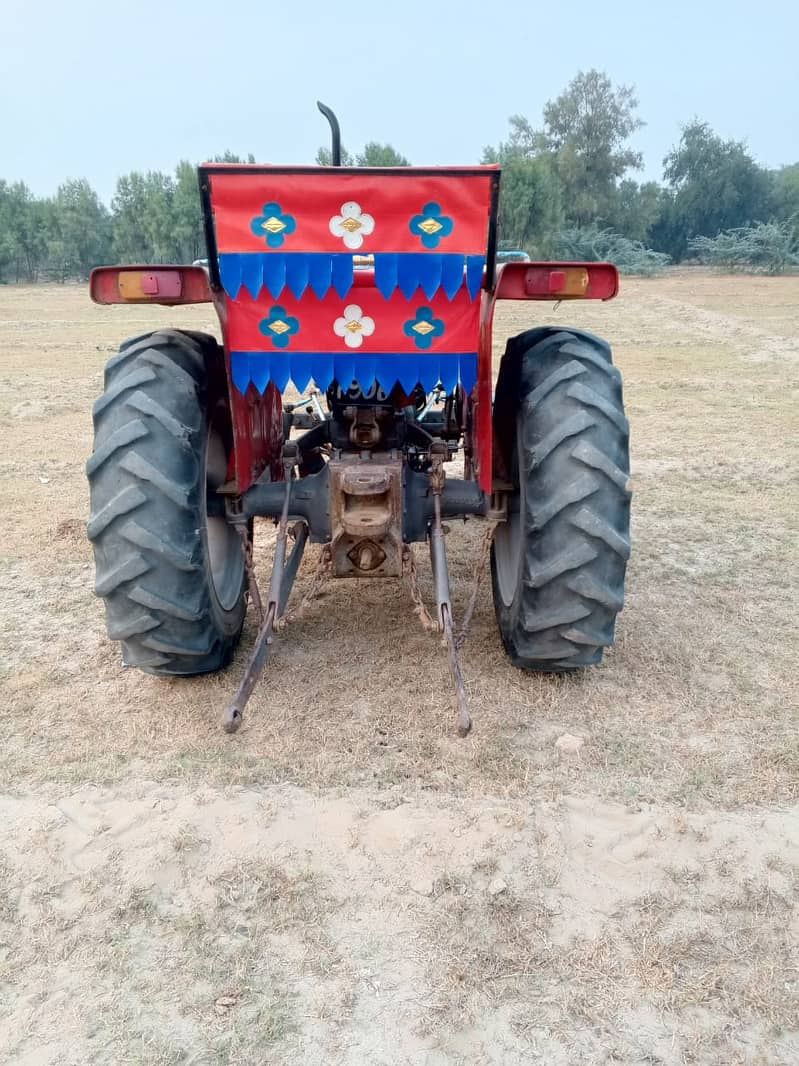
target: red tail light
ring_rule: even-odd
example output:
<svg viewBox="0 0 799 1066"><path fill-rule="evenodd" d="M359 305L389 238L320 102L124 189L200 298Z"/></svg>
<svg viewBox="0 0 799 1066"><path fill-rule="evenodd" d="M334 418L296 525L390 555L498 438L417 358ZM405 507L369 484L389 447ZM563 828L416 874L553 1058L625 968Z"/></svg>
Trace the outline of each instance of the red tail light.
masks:
<svg viewBox="0 0 799 1066"><path fill-rule="evenodd" d="M496 299L535 300L594 299L607 300L617 295L619 284L618 270L610 263L520 263L504 264L498 274Z"/></svg>

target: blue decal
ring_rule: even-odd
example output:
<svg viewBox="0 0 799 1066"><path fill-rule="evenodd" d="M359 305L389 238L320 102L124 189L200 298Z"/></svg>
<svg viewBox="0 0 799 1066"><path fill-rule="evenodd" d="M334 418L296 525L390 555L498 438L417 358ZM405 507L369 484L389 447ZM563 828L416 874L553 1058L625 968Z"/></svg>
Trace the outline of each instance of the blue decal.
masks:
<svg viewBox="0 0 799 1066"><path fill-rule="evenodd" d="M352 288L354 275L353 255L339 253L332 256L331 276L332 286L343 300Z"/></svg>
<svg viewBox="0 0 799 1066"><path fill-rule="evenodd" d="M473 256L469 255L466 261L466 281L470 296L473 301L479 292L483 282L483 278L485 261L483 256Z"/></svg>
<svg viewBox="0 0 799 1066"><path fill-rule="evenodd" d="M325 255L314 255L309 257L309 283L311 288L320 300L324 298L331 286L332 268L332 257Z"/></svg>
<svg viewBox="0 0 799 1066"><path fill-rule="evenodd" d="M447 393L451 393L455 388L458 383L459 371L459 358L457 354L452 354L446 353L439 356L440 369L439 370L439 380L442 386Z"/></svg>
<svg viewBox="0 0 799 1066"><path fill-rule="evenodd" d="M296 228L296 221L292 215L283 212L279 204L275 202L270 202L263 205L263 214L252 219L250 226L252 234L265 240L268 247L276 249L282 246L286 237L295 232Z"/></svg>
<svg viewBox="0 0 799 1066"><path fill-rule="evenodd" d="M398 266L398 287L407 300L411 299L419 286L419 271L420 261L424 261L424 254L417 253L399 255Z"/></svg>
<svg viewBox="0 0 799 1066"><path fill-rule="evenodd" d="M259 324L259 328L262 334L270 339L275 348L284 349L288 347L291 337L297 334L300 328L299 321L296 317L288 315L284 308L280 306L273 306L270 311L269 317L262 320Z"/></svg>
<svg viewBox="0 0 799 1066"><path fill-rule="evenodd" d="M383 372L387 378L398 381L407 396L412 392L419 380L419 357L412 355L404 355L402 356L385 356L379 357L385 361L386 366ZM380 369L378 367L377 376L383 385L383 380Z"/></svg>
<svg viewBox="0 0 799 1066"><path fill-rule="evenodd" d="M241 278L241 283L244 288L248 290L253 299L256 299L261 290L263 282L263 265L260 256L251 256L243 259L240 270Z"/></svg>
<svg viewBox="0 0 799 1066"><path fill-rule="evenodd" d="M314 375L314 361L315 357L309 353L290 353L291 363L290 362L291 379L299 392L304 395Z"/></svg>
<svg viewBox="0 0 799 1066"><path fill-rule="evenodd" d="M250 376L249 359L247 352L231 352L231 378L238 391L245 394L249 386L251 378Z"/></svg>
<svg viewBox="0 0 799 1066"><path fill-rule="evenodd" d="M309 257L300 255L291 255L286 257L286 273L285 278L286 284L296 299L301 299L309 283L310 269ZM279 297L278 293L275 298Z"/></svg>
<svg viewBox="0 0 799 1066"><path fill-rule="evenodd" d="M321 390L327 391L335 377L334 370L334 357L333 353L315 353L313 357L314 370L313 375L314 381Z"/></svg>
<svg viewBox="0 0 799 1066"><path fill-rule="evenodd" d="M348 389L355 379L355 355L350 352L342 352L335 355L333 366L335 379L343 390Z"/></svg>
<svg viewBox="0 0 799 1066"><path fill-rule="evenodd" d="M460 355L459 368L460 383L468 397L476 384L477 376L477 354Z"/></svg>
<svg viewBox="0 0 799 1066"><path fill-rule="evenodd" d="M271 380L281 394L285 391L291 378L291 357L289 352L282 351L269 353Z"/></svg>
<svg viewBox="0 0 799 1066"><path fill-rule="evenodd" d="M426 393L430 393L438 383L440 378L439 367L439 357L436 355L429 355L420 359L419 366L419 381Z"/></svg>
<svg viewBox="0 0 799 1066"><path fill-rule="evenodd" d="M419 263L419 283L427 299L432 300L441 285L443 262L444 256L435 254L430 254L422 257Z"/></svg>
<svg viewBox="0 0 799 1066"><path fill-rule="evenodd" d="M263 285L267 288L274 299L278 299L282 293L286 280L286 261L288 257L282 254L264 255L256 257L261 260Z"/></svg>
<svg viewBox="0 0 799 1066"><path fill-rule="evenodd" d="M250 353L249 358L249 367L251 379L259 394L263 394L271 379L271 356L267 353Z"/></svg>
<svg viewBox="0 0 799 1066"><path fill-rule="evenodd" d="M221 254L219 258L220 275L223 287L230 298L235 300L238 296L241 285L241 273L243 257L237 254Z"/></svg>
<svg viewBox="0 0 799 1066"><path fill-rule="evenodd" d="M399 255L394 253L375 253L374 257L375 269L375 285L386 300L390 299L398 285L398 275Z"/></svg>
<svg viewBox="0 0 799 1066"><path fill-rule="evenodd" d="M445 326L443 320L435 318L433 311L430 307L420 307L417 311L415 318L404 323L403 330L406 336L413 340L417 348L424 350L430 349L434 339L443 335L445 331Z"/></svg>
<svg viewBox="0 0 799 1066"><path fill-rule="evenodd" d="M422 209L422 213L413 217L409 224L410 232L420 237L425 248L436 249L441 239L447 237L452 233L454 226L453 219L443 214L440 205L434 202L428 202Z"/></svg>

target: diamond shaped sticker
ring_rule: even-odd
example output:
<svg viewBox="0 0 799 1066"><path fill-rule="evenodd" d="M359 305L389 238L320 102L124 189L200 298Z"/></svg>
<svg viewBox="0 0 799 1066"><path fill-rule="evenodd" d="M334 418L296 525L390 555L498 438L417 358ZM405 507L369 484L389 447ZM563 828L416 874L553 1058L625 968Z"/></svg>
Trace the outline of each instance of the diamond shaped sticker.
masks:
<svg viewBox="0 0 799 1066"><path fill-rule="evenodd" d="M433 235L443 228L442 224L435 218L427 218L426 220L419 223L419 228L429 235Z"/></svg>
<svg viewBox="0 0 799 1066"><path fill-rule="evenodd" d="M262 227L263 229L275 234L279 233L286 229L286 224L280 219L274 216L272 216L263 222Z"/></svg>
<svg viewBox="0 0 799 1066"><path fill-rule="evenodd" d="M435 327L431 322L423 320L415 323L412 326L413 331L421 335L426 335L434 331Z"/></svg>

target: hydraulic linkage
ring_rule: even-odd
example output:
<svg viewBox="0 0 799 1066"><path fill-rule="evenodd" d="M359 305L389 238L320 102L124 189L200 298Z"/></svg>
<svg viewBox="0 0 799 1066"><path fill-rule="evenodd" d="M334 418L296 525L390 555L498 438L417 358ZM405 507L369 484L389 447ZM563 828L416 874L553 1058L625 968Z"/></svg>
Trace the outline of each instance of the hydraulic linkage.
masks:
<svg viewBox="0 0 799 1066"><path fill-rule="evenodd" d="M431 444L429 452L431 461L430 480L434 506L434 513L430 531L430 553L437 604L437 621L447 646L451 676L455 688L457 708L456 728L459 736L464 737L469 733L472 724L466 691L460 664L456 639L453 627L450 585L445 543L445 533L441 518L441 501L445 480L444 462L449 456L447 443L437 441Z"/></svg>
<svg viewBox="0 0 799 1066"><path fill-rule="evenodd" d="M227 733L236 732L241 725L246 705L263 671L276 623L284 612L299 566L308 537L308 526L299 522L295 527L295 540L290 553L288 553L288 526L291 485L299 458L298 446L293 442L286 442L283 447L283 459L285 482L284 501L279 523L274 557L265 609L261 604L249 549L249 538L245 537L245 557L252 599L260 618L260 628L243 676L233 699L224 712L223 727Z"/></svg>

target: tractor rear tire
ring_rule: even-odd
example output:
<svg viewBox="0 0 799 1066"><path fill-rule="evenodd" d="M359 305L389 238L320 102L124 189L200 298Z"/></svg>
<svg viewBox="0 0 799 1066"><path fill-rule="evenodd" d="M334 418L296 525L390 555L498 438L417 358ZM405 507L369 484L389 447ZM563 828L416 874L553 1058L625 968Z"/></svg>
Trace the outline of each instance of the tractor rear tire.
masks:
<svg viewBox="0 0 799 1066"><path fill-rule="evenodd" d="M157 675L194 675L218 670L228 663L241 634L246 607L246 575L240 535L217 511L208 516L207 494L225 482L232 441L218 343L209 335L168 330L127 340L105 370L105 391L94 407L95 449L87 464L91 502L88 535L94 546L97 595L105 601L108 637L121 641L124 664Z"/></svg>
<svg viewBox="0 0 799 1066"><path fill-rule="evenodd" d="M583 331L536 329L510 340L501 365L494 406L494 439L514 488L509 495L509 519L497 527L491 553L493 593L496 615L505 649L515 666L532 671L566 673L600 661L605 648L614 642L616 616L623 606L625 569L630 552L629 426L624 414L621 375L612 364L610 347L600 339Z"/></svg>

